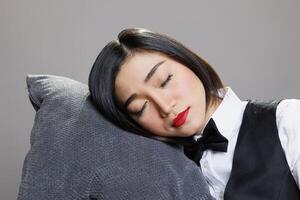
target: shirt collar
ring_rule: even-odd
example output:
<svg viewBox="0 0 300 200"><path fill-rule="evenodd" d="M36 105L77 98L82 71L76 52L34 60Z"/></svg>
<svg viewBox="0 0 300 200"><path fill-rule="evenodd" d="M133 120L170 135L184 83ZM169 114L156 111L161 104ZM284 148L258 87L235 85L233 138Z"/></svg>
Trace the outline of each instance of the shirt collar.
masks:
<svg viewBox="0 0 300 200"><path fill-rule="evenodd" d="M224 89L220 89L219 92L220 96L224 98L218 107L214 112L211 117L215 122L218 129L221 134L229 140L234 134L238 132L237 128L237 124L241 121L243 114L244 109L244 105L243 103L230 87L225 87ZM203 135L199 134L201 135L194 135L194 139L197 139Z"/></svg>

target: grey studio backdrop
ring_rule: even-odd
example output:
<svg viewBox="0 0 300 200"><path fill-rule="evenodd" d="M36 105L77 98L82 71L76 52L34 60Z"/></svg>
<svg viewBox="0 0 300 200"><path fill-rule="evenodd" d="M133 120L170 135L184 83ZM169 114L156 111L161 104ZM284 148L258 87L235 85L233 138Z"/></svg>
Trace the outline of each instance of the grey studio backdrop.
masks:
<svg viewBox="0 0 300 200"><path fill-rule="evenodd" d="M23 161L30 146L30 133L33 123L35 112L29 101L25 84L26 74L51 74L69 77L87 84L89 71L97 55L107 42L117 37L118 32L127 27L141 27L171 35L198 53L212 65L219 73L225 84L231 86L241 99L265 99L300 98L299 84L300 66L300 0L267 0L187 1L118 1L112 0L108 1L50 0L52 1L36 0L19 1L13 0L0 0L0 7L0 67L1 108L0 117L1 121L0 158L0 200L7 200L16 199L21 176Z"/></svg>

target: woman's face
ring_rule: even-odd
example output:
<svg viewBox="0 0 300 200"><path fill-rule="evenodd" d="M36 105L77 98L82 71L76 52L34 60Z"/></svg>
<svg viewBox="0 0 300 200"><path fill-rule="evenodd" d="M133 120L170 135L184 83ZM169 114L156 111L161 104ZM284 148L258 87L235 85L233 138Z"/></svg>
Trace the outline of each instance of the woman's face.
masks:
<svg viewBox="0 0 300 200"><path fill-rule="evenodd" d="M133 119L145 129L156 135L167 137L185 137L193 135L201 129L207 117L205 112L206 104L205 91L202 83L196 75L187 67L158 52L139 52L128 58L121 67L115 81L115 94L122 107L131 95L137 93L136 97L132 99L128 105L128 112ZM177 114L189 108L185 122L181 125L173 126L173 120ZM143 110L139 116L132 114Z"/></svg>

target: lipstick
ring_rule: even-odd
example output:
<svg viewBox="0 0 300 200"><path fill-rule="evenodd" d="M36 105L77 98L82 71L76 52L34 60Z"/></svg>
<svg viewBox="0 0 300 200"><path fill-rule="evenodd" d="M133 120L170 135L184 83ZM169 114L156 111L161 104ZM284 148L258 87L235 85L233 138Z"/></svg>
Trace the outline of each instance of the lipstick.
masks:
<svg viewBox="0 0 300 200"><path fill-rule="evenodd" d="M185 123L190 107L190 106L188 107L183 111L178 114L174 120L173 118L173 123L172 125L176 127L178 127Z"/></svg>

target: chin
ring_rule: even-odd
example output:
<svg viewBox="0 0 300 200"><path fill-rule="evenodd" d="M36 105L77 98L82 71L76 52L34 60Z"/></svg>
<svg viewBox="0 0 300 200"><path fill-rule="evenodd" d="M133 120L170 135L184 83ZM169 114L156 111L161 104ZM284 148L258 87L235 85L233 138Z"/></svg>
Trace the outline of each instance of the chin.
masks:
<svg viewBox="0 0 300 200"><path fill-rule="evenodd" d="M176 135L179 137L189 137L194 135L196 133L194 132L190 129L186 130L183 130Z"/></svg>
<svg viewBox="0 0 300 200"><path fill-rule="evenodd" d="M192 126L192 124L190 128L189 126L189 136L191 136L195 134L199 131L200 127L197 123L197 126ZM200 125L200 122L199 123Z"/></svg>

